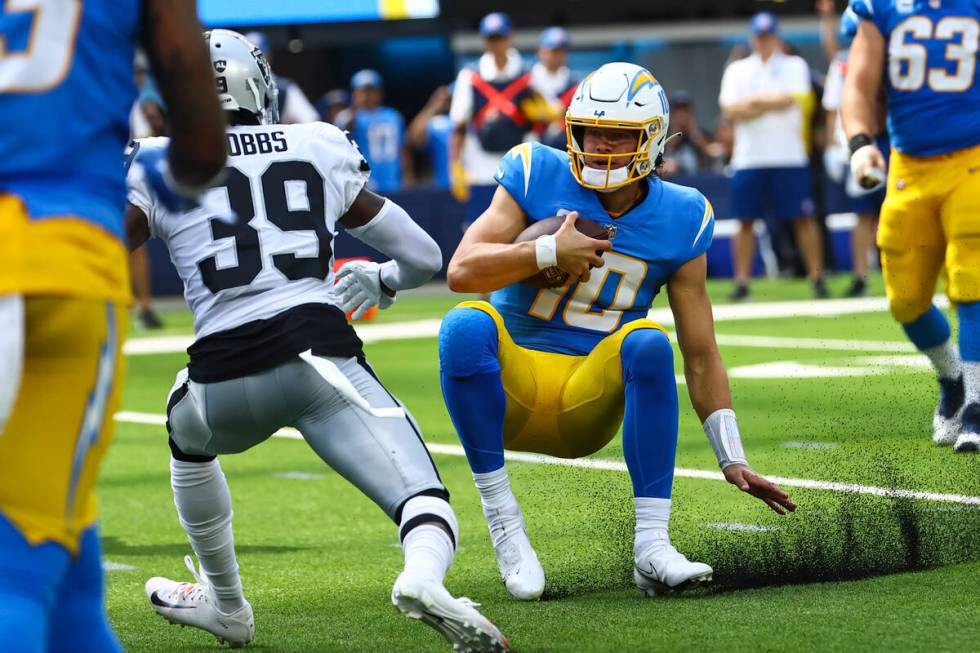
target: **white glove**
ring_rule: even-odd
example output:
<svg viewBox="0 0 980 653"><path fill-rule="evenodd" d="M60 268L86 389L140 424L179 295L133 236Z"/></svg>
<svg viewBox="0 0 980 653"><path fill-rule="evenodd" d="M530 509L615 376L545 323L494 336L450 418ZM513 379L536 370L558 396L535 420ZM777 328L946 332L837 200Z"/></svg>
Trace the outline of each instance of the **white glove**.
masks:
<svg viewBox="0 0 980 653"><path fill-rule="evenodd" d="M884 157L876 145L868 144L857 149L850 157L850 165L852 178L857 181L860 186L865 189L875 188L883 183L885 179L885 166Z"/></svg>
<svg viewBox="0 0 980 653"><path fill-rule="evenodd" d="M340 298L342 310L346 313L353 311L352 320L358 320L372 307L376 305L383 310L391 306L396 298L385 293L382 288L380 274L381 265L370 261L350 261L341 266L336 275L337 281L335 289Z"/></svg>

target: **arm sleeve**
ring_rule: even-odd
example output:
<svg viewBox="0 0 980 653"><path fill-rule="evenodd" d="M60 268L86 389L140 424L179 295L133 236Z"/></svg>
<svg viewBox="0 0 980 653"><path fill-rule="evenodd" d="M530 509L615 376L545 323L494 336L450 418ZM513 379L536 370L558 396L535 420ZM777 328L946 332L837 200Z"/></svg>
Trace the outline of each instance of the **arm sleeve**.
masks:
<svg viewBox="0 0 980 653"><path fill-rule="evenodd" d="M472 73L469 69L463 68L459 73L453 91L449 115L455 125L469 123L472 118L473 100L472 94L473 92L470 77Z"/></svg>
<svg viewBox="0 0 980 653"><path fill-rule="evenodd" d="M692 248L690 259L694 259L708 250L712 242L715 223L715 219L712 205L703 194L698 193L693 204L692 209L696 217L695 223L698 227L694 234L692 242Z"/></svg>
<svg viewBox="0 0 980 653"><path fill-rule="evenodd" d="M442 255L438 244L398 205L387 198L380 210L367 224L347 231L351 235L393 259L381 265L381 280L389 288L396 291L418 287L433 277L442 267Z"/></svg>

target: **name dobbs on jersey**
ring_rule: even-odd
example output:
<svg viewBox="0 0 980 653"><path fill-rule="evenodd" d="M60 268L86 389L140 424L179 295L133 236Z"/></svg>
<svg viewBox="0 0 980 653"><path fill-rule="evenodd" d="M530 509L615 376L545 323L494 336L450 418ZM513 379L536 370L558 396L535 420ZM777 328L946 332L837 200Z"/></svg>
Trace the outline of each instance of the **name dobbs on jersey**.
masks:
<svg viewBox="0 0 980 653"><path fill-rule="evenodd" d="M288 150L288 144L283 131L273 131L269 133L263 132L227 133L228 156L235 156L261 154L269 154L273 152L284 152Z"/></svg>

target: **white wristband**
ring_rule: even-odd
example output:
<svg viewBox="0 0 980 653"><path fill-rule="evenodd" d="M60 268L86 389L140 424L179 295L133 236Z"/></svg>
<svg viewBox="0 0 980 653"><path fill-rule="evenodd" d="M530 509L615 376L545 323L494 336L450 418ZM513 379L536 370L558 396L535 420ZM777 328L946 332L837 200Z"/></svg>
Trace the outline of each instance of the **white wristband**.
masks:
<svg viewBox="0 0 980 653"><path fill-rule="evenodd" d="M535 250L537 267L540 271L557 265L557 247L555 235L545 235L538 237L535 241Z"/></svg>
<svg viewBox="0 0 980 653"><path fill-rule="evenodd" d="M735 413L730 407L714 411L705 421L703 427L716 456L719 466L723 469L733 464L748 464L744 452L739 433Z"/></svg>

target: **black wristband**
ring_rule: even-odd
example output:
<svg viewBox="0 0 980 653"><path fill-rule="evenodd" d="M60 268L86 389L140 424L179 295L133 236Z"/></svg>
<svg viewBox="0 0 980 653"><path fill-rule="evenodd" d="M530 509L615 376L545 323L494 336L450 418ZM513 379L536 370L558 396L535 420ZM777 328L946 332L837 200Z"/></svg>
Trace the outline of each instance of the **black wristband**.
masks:
<svg viewBox="0 0 980 653"><path fill-rule="evenodd" d="M869 145L874 143L874 141L867 133L860 133L851 138L848 143L849 152L852 155L859 149L864 146Z"/></svg>

